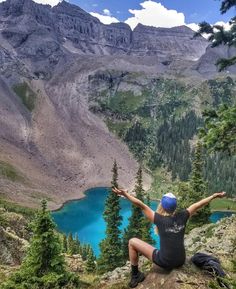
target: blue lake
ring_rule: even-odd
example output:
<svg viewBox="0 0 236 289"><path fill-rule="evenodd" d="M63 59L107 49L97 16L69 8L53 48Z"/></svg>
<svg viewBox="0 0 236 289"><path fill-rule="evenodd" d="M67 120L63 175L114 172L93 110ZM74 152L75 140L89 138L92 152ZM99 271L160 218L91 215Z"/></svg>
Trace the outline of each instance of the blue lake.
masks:
<svg viewBox="0 0 236 289"><path fill-rule="evenodd" d="M79 240L83 243L89 243L92 247L96 255L100 254L99 253L99 244L101 240L105 238L105 223L102 216L104 209L105 200L108 194L108 188L94 188L86 191L86 197L80 200L68 202L59 210L51 213L57 225L59 230L60 231L66 234L72 233L73 234L78 233ZM121 228L123 230L128 224L128 219L131 213L131 205L128 201L121 197L121 215L123 216L123 220ZM214 212L211 217L211 221L215 222L221 218L232 214L229 212ZM154 234L154 230L152 230L154 239L156 240L156 245L159 249L159 240L158 236ZM156 201L152 201L151 204L152 209L155 210L158 204Z"/></svg>

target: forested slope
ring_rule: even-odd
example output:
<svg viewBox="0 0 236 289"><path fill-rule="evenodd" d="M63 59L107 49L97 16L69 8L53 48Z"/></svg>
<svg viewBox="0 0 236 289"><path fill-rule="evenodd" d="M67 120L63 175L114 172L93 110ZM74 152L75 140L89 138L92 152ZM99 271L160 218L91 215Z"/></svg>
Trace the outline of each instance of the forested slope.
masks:
<svg viewBox="0 0 236 289"><path fill-rule="evenodd" d="M142 162L152 171L162 167L171 173L171 181L177 180L186 181L191 173L191 161L195 144L197 137L198 129L203 126L203 120L202 113L205 109L216 108L223 104L231 105L236 102L236 81L232 76L228 76L200 81L193 78L175 78L153 77L140 73L134 73L111 71L103 71L90 76L90 110L104 117L110 130L116 133L128 146L138 160ZM222 153L217 155L205 153L205 176L208 182L209 192L220 190L226 190L231 196L235 195L236 175L235 177L236 158Z"/></svg>

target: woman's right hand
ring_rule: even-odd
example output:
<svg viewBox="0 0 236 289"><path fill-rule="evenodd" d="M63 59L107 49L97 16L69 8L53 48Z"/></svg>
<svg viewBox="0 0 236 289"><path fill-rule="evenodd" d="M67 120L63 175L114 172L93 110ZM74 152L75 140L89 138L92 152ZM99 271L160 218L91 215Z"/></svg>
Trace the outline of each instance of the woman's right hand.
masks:
<svg viewBox="0 0 236 289"><path fill-rule="evenodd" d="M223 191L223 192L214 193L213 196L215 198L222 198L226 196L226 192Z"/></svg>
<svg viewBox="0 0 236 289"><path fill-rule="evenodd" d="M120 196L126 196L127 192L127 191L123 189L119 189L115 187L112 189L113 192Z"/></svg>

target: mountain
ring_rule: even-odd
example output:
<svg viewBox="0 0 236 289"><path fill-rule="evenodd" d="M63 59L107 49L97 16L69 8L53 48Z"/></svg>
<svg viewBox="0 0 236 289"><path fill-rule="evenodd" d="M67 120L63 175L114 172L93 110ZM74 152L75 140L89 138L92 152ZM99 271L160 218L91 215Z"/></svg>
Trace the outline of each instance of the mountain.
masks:
<svg viewBox="0 0 236 289"><path fill-rule="evenodd" d="M138 164L123 141L107 128L107 117L109 113L113 121L123 117L111 111L100 112L93 109L97 104L95 94L107 90L102 94L113 96L120 91L126 93L130 91L136 96L150 83L154 83L156 77L171 78L174 82L180 78L193 87L207 79L218 77L225 78L229 73L218 74L214 62L220 56L226 56L233 52L226 47L216 49L210 48L208 42L203 38L193 38L194 33L189 27L159 28L147 27L140 24L132 31L128 25L121 23L106 25L80 8L65 1L52 8L48 5L37 4L31 0L8 0L0 4L0 176L1 196L28 206L37 206L40 198L48 198L50 208L58 208L63 202L83 196L82 192L88 188L99 186L108 186L110 182L112 162L116 159L120 168L120 184L132 188ZM151 178L146 173L145 178L146 187L150 186ZM234 67L228 71L233 76L235 71ZM97 93L90 94L97 88ZM125 77L125 82L119 81ZM133 116L129 121L134 122Z"/></svg>

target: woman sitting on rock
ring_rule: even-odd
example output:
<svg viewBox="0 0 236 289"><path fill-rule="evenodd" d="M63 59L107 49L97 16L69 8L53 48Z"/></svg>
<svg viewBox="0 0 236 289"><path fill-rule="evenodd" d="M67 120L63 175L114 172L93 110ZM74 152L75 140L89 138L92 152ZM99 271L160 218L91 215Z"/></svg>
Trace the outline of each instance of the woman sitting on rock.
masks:
<svg viewBox="0 0 236 289"><path fill-rule="evenodd" d="M114 188L113 192L126 198L141 209L146 217L157 226L158 233L160 237L160 250L159 250L147 243L137 238L133 238L129 240L129 256L131 264L131 279L129 286L132 288L136 287L138 283L142 282L145 278L144 274L138 270L138 263L139 253L140 253L160 267L169 270L182 266L184 264L185 260L184 234L187 221L197 210L208 204L215 198L221 198L225 196L226 192L216 193L198 202L193 204L188 208L176 213L177 202L176 198L172 193L168 193L163 196L156 212L155 212L140 200L131 195L126 191L122 189Z"/></svg>

